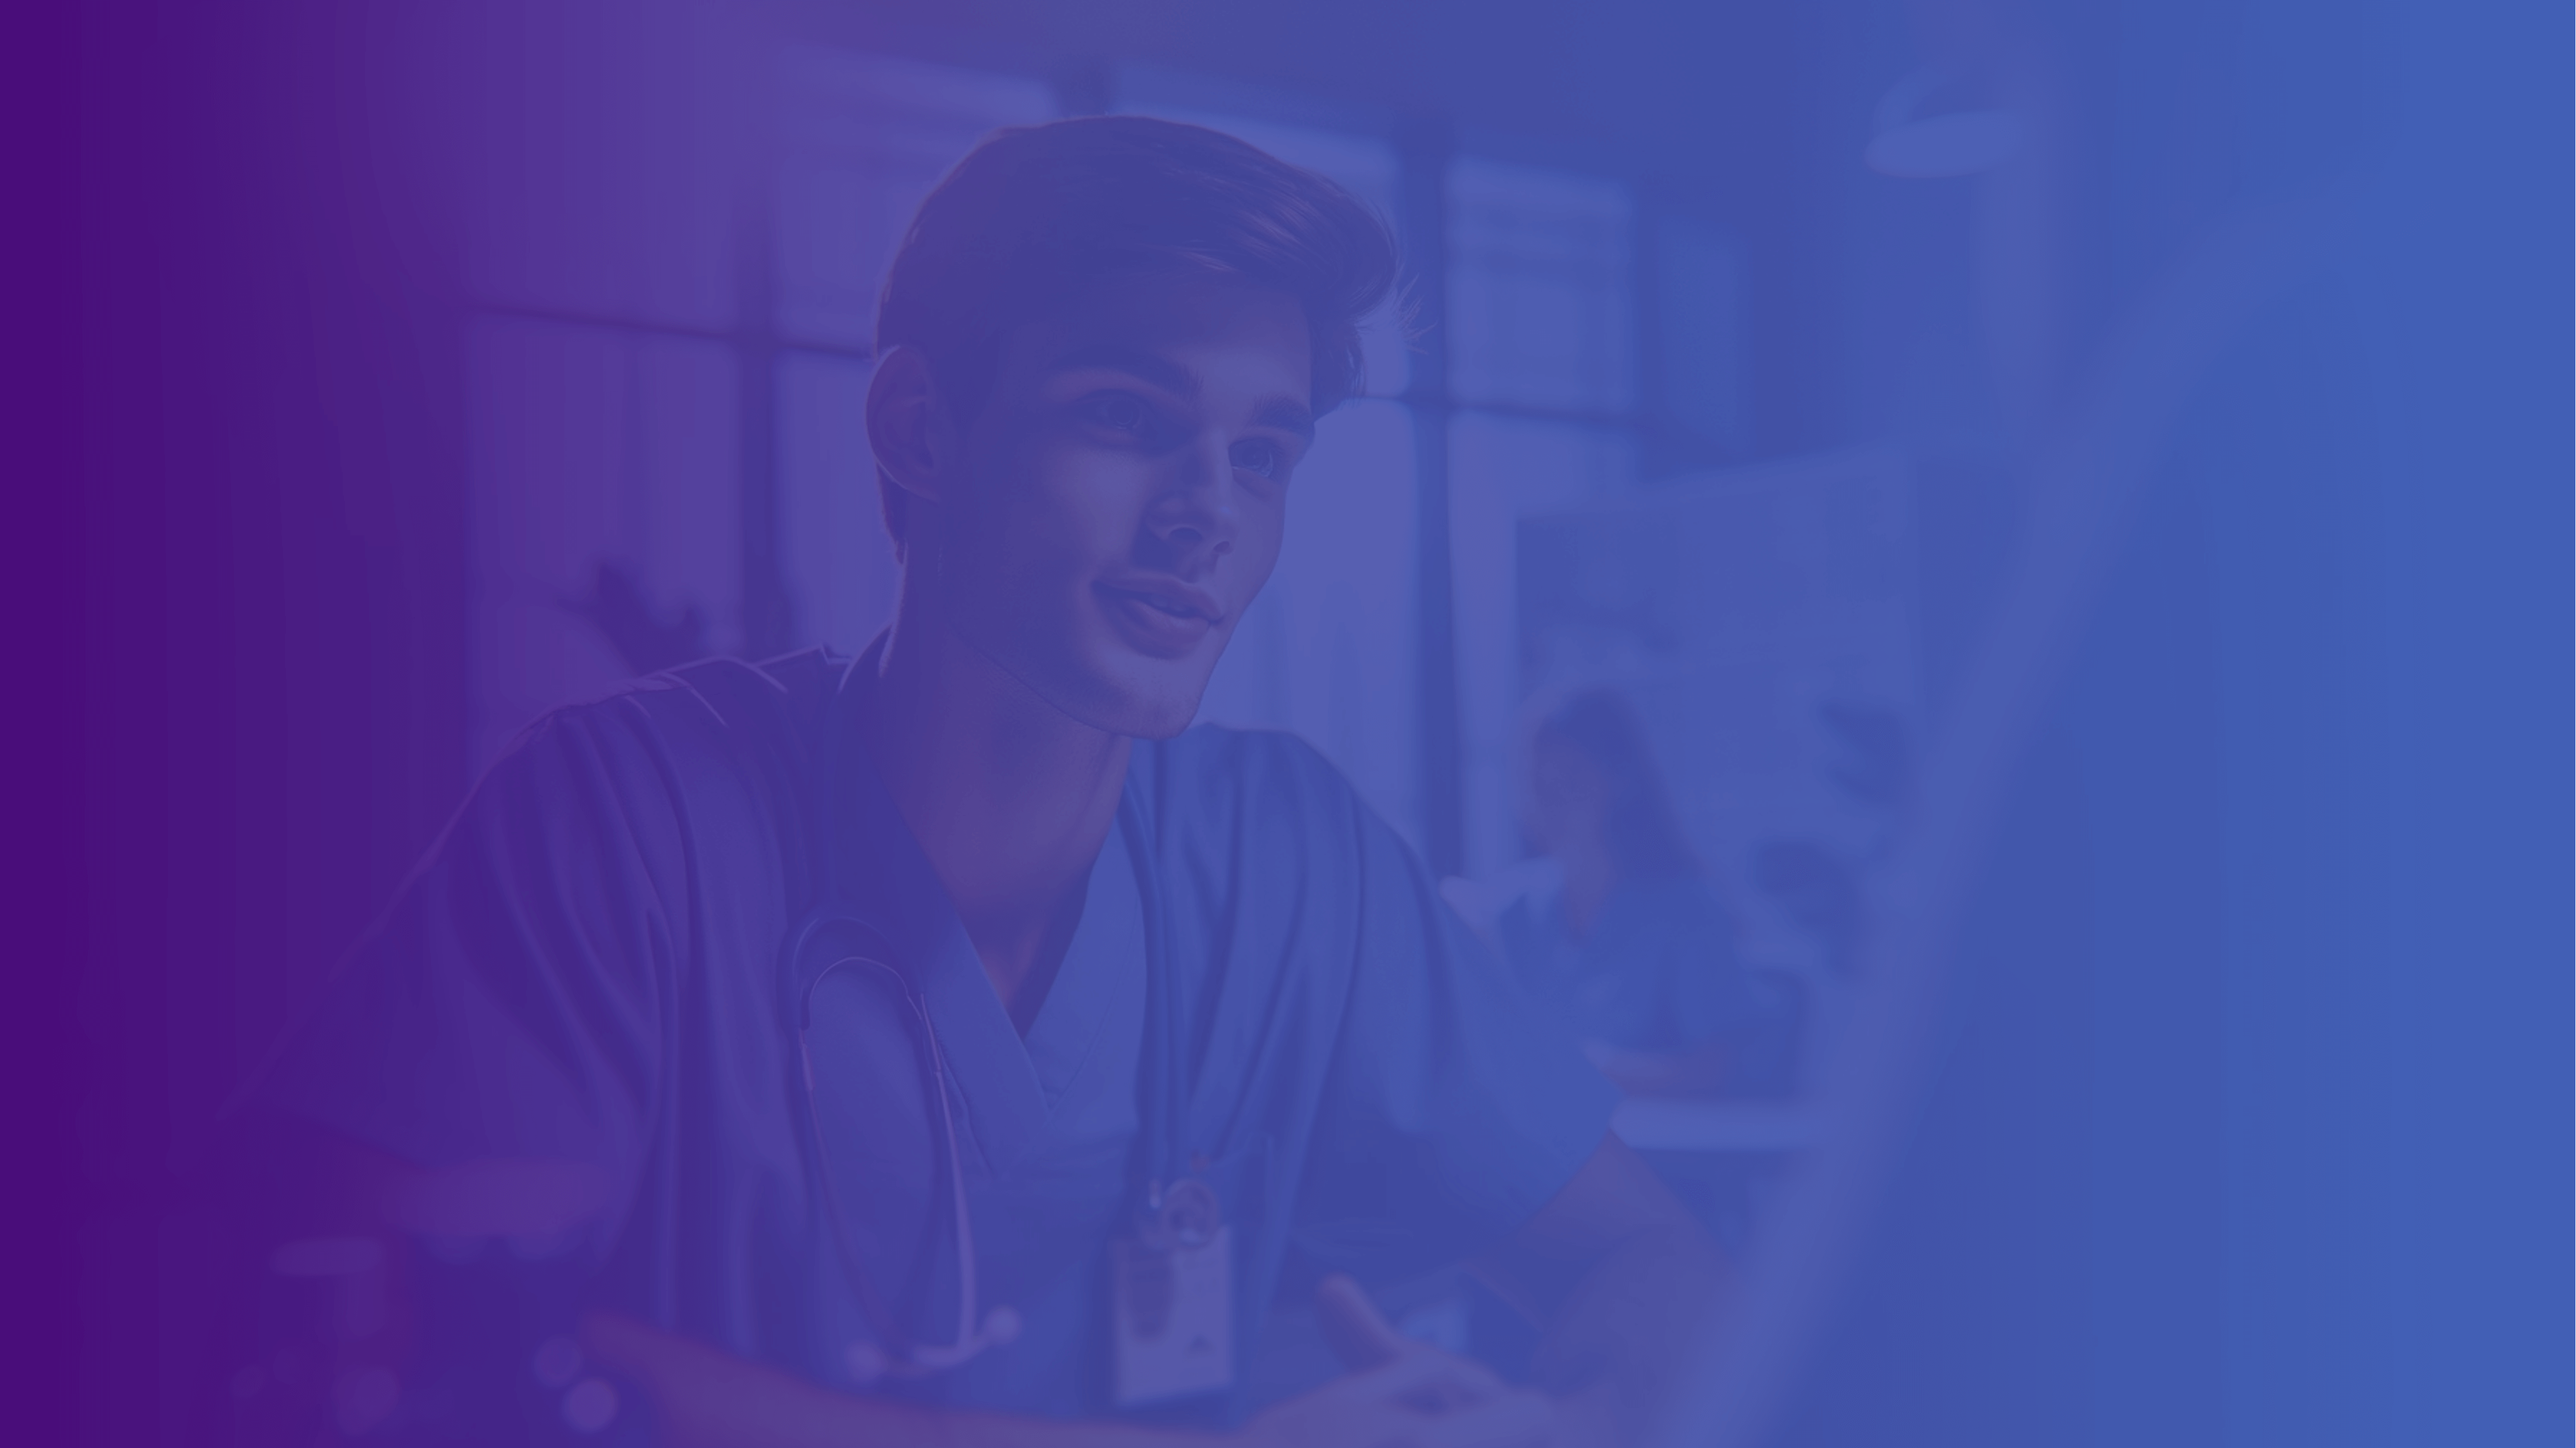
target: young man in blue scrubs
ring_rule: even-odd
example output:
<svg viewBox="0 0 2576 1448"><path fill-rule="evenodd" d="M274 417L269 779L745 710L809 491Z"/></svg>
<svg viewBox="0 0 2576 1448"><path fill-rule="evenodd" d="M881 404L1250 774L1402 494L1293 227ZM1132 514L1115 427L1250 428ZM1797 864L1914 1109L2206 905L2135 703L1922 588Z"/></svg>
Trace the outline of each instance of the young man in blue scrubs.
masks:
<svg viewBox="0 0 2576 1448"><path fill-rule="evenodd" d="M1212 667L1271 569L1315 419L1356 383L1356 320L1385 296L1395 264L1383 227L1335 187L1215 132L1129 117L999 132L927 199L888 278L866 418L903 574L896 620L863 654L691 666L540 722L495 769L269 1080L265 1098L344 1142L372 1228L432 1246L408 1292L523 1258L571 1283L559 1337L530 1330L523 1420L599 1428L641 1394L664 1443L1115 1445L1225 1433L1255 1444L1594 1444L1635 1438L1698 1330L1720 1275L1710 1248L1651 1173L1604 1130L1612 1093L1555 1030L1541 1029L1443 905L1420 864L1323 759L1289 736L1189 727ZM1350 1373L1307 1394L1249 1411L1243 1364L1288 1262L1392 1277L1466 1259L1547 1325L1530 1385L1390 1334L1348 1277L1326 1277L1317 1308ZM463 1411L424 1388L384 1419L436 1437Z"/></svg>

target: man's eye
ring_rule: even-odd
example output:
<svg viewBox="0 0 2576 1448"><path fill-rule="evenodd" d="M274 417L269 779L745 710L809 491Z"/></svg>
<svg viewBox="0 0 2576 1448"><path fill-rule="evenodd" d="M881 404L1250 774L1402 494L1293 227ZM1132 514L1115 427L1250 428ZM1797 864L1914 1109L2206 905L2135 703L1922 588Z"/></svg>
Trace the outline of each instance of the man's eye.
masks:
<svg viewBox="0 0 2576 1448"><path fill-rule="evenodd" d="M1081 412L1086 420L1101 426L1133 433L1143 433L1150 420L1150 412L1142 401L1131 396L1110 395L1088 400L1082 405Z"/></svg>
<svg viewBox="0 0 2576 1448"><path fill-rule="evenodd" d="M1276 478L1282 461L1281 451L1275 443L1259 439L1248 439L1234 444L1231 449L1231 459L1234 466L1264 478Z"/></svg>

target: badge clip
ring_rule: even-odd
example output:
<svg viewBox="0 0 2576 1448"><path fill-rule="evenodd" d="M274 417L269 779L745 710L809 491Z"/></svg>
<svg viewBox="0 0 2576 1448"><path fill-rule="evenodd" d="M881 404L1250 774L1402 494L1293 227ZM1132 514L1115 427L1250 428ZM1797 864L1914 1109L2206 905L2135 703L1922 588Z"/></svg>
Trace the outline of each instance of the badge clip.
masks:
<svg viewBox="0 0 2576 1448"><path fill-rule="evenodd" d="M1129 1407L1226 1389L1233 1381L1231 1239L1216 1192L1203 1180L1188 1178L1151 1193L1134 1237L1112 1243L1111 1276L1116 1404Z"/></svg>

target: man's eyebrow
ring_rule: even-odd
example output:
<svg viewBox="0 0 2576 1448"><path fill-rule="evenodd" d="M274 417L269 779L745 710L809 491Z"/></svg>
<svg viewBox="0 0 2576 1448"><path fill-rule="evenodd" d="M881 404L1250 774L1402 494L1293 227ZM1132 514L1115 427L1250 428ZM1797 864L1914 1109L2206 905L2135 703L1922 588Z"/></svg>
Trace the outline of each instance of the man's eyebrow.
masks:
<svg viewBox="0 0 2576 1448"><path fill-rule="evenodd" d="M1296 403L1285 400L1271 403L1262 410L1258 419L1262 424L1292 433L1302 440L1311 441L1314 434L1314 419L1309 409Z"/></svg>
<svg viewBox="0 0 2576 1448"><path fill-rule="evenodd" d="M1098 368L1125 372L1178 397L1195 400L1199 392L1199 379L1190 369L1140 346L1111 342L1079 346L1057 357L1049 370L1053 372Z"/></svg>
<svg viewBox="0 0 2576 1448"><path fill-rule="evenodd" d="M1058 372L1095 368L1124 372L1185 400L1196 400L1200 392L1200 379L1192 370L1144 347L1129 343L1104 342L1082 345L1058 356L1048 370ZM1284 398L1266 405L1257 417L1261 424L1294 434L1302 440L1312 440L1315 420L1307 406Z"/></svg>

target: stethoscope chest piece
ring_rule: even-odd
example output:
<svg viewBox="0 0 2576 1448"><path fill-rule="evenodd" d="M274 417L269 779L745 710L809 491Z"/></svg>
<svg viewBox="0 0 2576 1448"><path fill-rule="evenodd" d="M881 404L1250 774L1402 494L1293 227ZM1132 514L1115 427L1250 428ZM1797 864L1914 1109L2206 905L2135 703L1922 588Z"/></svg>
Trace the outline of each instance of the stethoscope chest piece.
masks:
<svg viewBox="0 0 2576 1448"><path fill-rule="evenodd" d="M920 1377L960 1365L985 1349L1004 1346L1018 1338L1023 1324L1017 1312L1008 1305L998 1305L987 1312L980 1327L953 1345L917 1346L903 1357L895 1357L876 1341L854 1340L846 1350L845 1361L854 1380L863 1385L872 1385L886 1379Z"/></svg>

